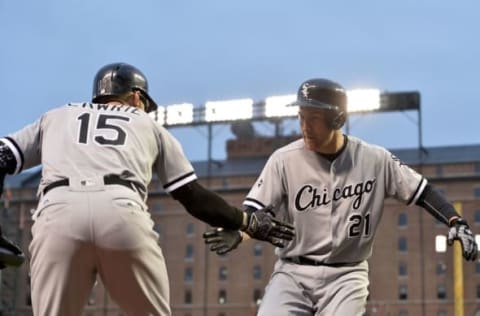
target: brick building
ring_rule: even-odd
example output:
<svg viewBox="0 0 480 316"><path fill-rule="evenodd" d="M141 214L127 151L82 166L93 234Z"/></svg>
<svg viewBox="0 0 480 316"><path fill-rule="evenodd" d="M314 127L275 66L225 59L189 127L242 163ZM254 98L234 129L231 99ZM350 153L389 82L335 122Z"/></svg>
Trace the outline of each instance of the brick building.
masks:
<svg viewBox="0 0 480 316"><path fill-rule="evenodd" d="M266 243L251 241L243 244L234 252L221 257L207 251L201 236L208 226L190 216L181 205L163 192L159 183L153 181L150 187L149 205L166 259L170 277L172 310L175 316L236 316L255 315L257 304L260 300L276 259L271 246ZM435 236L446 233L446 227L432 218L428 213L417 207L407 207L389 199L377 235L373 255L370 261L370 295L366 314L370 316L440 316L453 315L453 273L451 248L445 253L435 253ZM428 148L421 152L416 149L392 150L398 157L421 172L453 201L461 203L464 216L471 224L474 232L480 233L480 145ZM231 203L239 206L272 151L276 148L292 140L292 137L274 138L256 137L252 139L238 139L227 142L227 159L223 161L193 163L201 183L219 193ZM35 169L7 179L7 189L2 200L1 222L8 237L19 242L26 251L31 237L30 230L31 226L30 211L36 207L36 186L39 181L40 169ZM9 269L3 271L0 287L0 309L3 315L31 315L29 288L28 267L24 264L19 270ZM480 263L463 263L465 315L480 316ZM105 292L100 281L92 292L84 315L95 316L116 316L123 315Z"/></svg>

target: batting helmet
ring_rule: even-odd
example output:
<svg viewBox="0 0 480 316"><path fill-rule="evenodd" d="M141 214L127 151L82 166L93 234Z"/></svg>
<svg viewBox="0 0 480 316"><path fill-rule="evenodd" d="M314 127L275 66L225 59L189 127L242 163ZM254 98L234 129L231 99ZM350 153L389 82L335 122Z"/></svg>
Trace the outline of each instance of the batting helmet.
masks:
<svg viewBox="0 0 480 316"><path fill-rule="evenodd" d="M110 96L121 96L128 92L139 91L145 99L145 111L150 112L157 109L157 105L153 99L148 95L148 83L146 77L140 70L133 66L125 63L113 63L104 66L98 71L94 79L92 98L92 102L101 102L102 98Z"/></svg>
<svg viewBox="0 0 480 316"><path fill-rule="evenodd" d="M339 84L333 81L326 79L309 79L301 84L297 93L297 100L290 104L293 105L297 105L301 107L310 107L328 110L330 114L327 119L327 123L331 129L340 129L345 123L347 115L347 95L345 89Z"/></svg>

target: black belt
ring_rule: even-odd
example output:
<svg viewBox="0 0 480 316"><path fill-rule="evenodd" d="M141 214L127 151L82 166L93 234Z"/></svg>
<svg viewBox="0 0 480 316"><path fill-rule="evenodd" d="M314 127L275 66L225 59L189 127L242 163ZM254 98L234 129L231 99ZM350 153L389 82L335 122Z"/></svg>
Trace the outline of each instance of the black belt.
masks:
<svg viewBox="0 0 480 316"><path fill-rule="evenodd" d="M346 263L325 263L325 262L312 259L302 256L299 256L295 257L286 257L281 259L285 261L301 265L325 266L333 267L352 266L356 265L360 262Z"/></svg>
<svg viewBox="0 0 480 316"><path fill-rule="evenodd" d="M138 192L140 187L142 187L141 185L133 181L126 180L121 178L117 175L107 175L105 176L104 177L104 184L107 185L122 185L127 187L133 190ZM57 187L64 186L68 186L69 184L69 179L63 179L51 183L46 186L43 191L43 195L44 195L49 191Z"/></svg>

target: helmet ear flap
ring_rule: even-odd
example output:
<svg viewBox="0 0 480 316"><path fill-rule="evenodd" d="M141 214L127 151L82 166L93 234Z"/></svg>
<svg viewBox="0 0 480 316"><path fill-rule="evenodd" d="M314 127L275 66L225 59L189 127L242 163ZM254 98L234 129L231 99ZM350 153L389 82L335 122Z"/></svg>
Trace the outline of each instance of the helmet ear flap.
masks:
<svg viewBox="0 0 480 316"><path fill-rule="evenodd" d="M341 112L336 112L336 116L330 121L330 126L331 128L336 130L342 128L346 121L347 114L343 111L339 111Z"/></svg>

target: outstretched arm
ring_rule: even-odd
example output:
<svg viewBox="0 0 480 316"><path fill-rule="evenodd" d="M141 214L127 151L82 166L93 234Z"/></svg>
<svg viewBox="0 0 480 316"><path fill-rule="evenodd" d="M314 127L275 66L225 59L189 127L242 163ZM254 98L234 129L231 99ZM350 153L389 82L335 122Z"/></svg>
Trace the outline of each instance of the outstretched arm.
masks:
<svg viewBox="0 0 480 316"><path fill-rule="evenodd" d="M428 184L417 201L417 205L422 207L428 211L433 216L450 227L448 235L448 244L452 245L455 239L461 241L464 259L473 261L477 259L478 253L478 247L475 241L475 237L469 228L467 221L458 214L451 203L447 201L443 194L436 190L432 185Z"/></svg>
<svg viewBox="0 0 480 316"><path fill-rule="evenodd" d="M274 243L279 239L290 240L294 237L294 229L290 224L278 221L271 215L270 208L265 208L253 213L242 211L230 205L222 198L218 194L206 189L195 180L171 192L172 196L180 202L191 215L215 227L220 227L230 230L241 230L246 232L253 238Z"/></svg>
<svg viewBox="0 0 480 316"><path fill-rule="evenodd" d="M220 255L225 254L237 248L242 241L250 239L250 234L247 230L244 234L244 232L236 230L231 230L220 228L214 228L205 232L203 235L204 240L206 244L210 245L210 250L215 252ZM266 216L270 216L274 217L274 214L271 210L273 206L268 206L264 209L256 210L248 205L245 211L249 214L255 216L254 213L255 212L261 216L265 216L259 214L269 214ZM275 246L282 248L286 247L286 242L293 238L277 238L271 237L268 241Z"/></svg>

